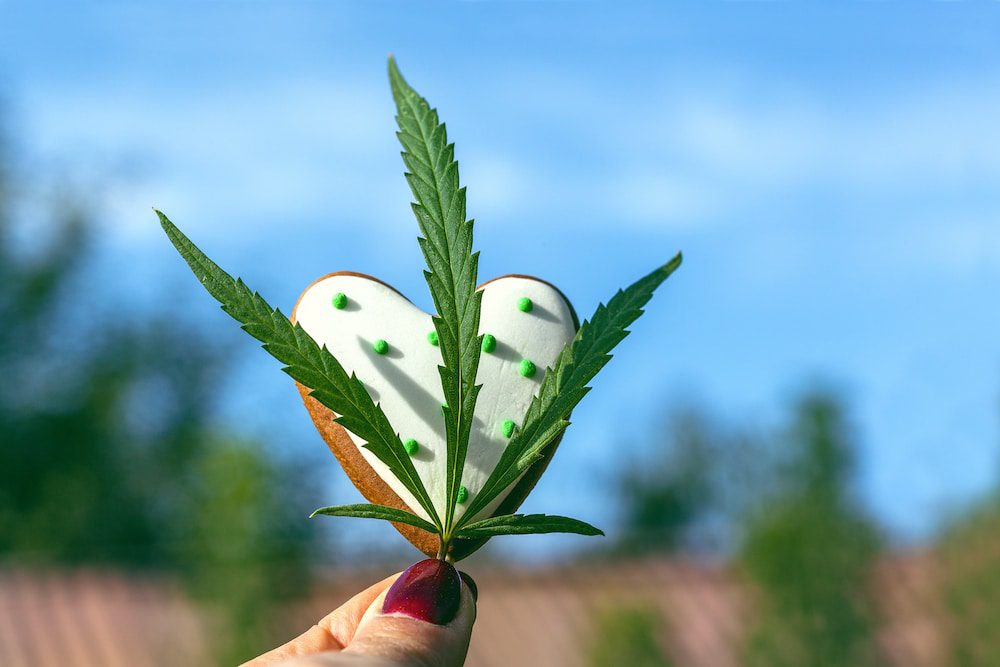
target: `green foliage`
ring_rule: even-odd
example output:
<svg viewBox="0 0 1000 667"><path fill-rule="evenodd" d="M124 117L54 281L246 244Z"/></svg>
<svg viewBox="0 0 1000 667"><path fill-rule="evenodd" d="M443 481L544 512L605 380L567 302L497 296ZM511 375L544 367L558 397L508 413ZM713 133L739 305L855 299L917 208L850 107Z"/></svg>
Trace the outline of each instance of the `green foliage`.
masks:
<svg viewBox="0 0 1000 667"><path fill-rule="evenodd" d="M422 235L418 240L429 270L424 273L438 314L433 319L444 364L439 368L445 400L447 494L444 517L439 516L402 443L379 406L373 402L360 381L347 373L326 348L318 346L299 325L294 325L256 293L212 262L158 210L160 222L172 243L207 290L247 332L262 342L265 350L287 365L284 370L311 391L311 395L339 415L336 421L359 437L407 488L431 518L445 553L452 539L466 527L465 537L562 531L600 535L596 528L570 518L510 515L470 528L473 518L542 456L543 451L568 425L567 416L589 390L588 384L611 358L610 351L628 335L627 327L641 315L654 290L681 264L681 254L615 296L583 324L574 341L563 349L554 369L549 370L521 428L507 445L498 465L459 521L454 521L478 389L475 382L482 342L478 335L481 295L476 289L478 253L473 252L473 221L466 219L465 189L460 187L453 145L448 143L445 127L429 104L408 85L390 57L389 76L396 107L407 180L416 200L413 207ZM375 506L345 506L316 512L320 514L388 519L425 527L423 520L409 512L389 513Z"/></svg>
<svg viewBox="0 0 1000 667"><path fill-rule="evenodd" d="M540 514L530 515L513 514L496 516L466 525L455 537L462 539L473 539L486 538L498 535L527 534L537 534L559 532L586 535L604 535L600 530L584 522L566 517ZM339 517L371 518L403 523L432 533L437 531L435 526L408 512L394 508L373 504L354 504L321 508L314 511L310 518L319 515Z"/></svg>
<svg viewBox="0 0 1000 667"><path fill-rule="evenodd" d="M398 435L393 430L380 406L374 403L364 386L353 373L349 375L325 347L321 347L297 324L293 325L279 310L272 308L258 293L252 292L240 279L234 279L209 259L161 212L156 211L165 232L179 253L208 292L221 303L224 311L241 323L244 330L263 343L264 349L287 366L283 370L294 379L311 389L310 395L339 415L335 421L366 441L365 447L373 452L407 488L440 527L434 507Z"/></svg>
<svg viewBox="0 0 1000 667"><path fill-rule="evenodd" d="M949 528L937 549L941 567L941 582L943 602L952 620L945 631L949 642L950 664L960 667L990 667L1000 664L1000 561L1000 497L994 496Z"/></svg>
<svg viewBox="0 0 1000 667"><path fill-rule="evenodd" d="M437 527L409 512L376 504L353 504L347 505L326 507L315 510L310 516L310 519L318 515L341 517L370 518L402 523L413 526L432 533L437 533Z"/></svg>
<svg viewBox="0 0 1000 667"><path fill-rule="evenodd" d="M559 532L592 536L603 535L603 532L587 523L571 518L555 515L534 514L530 515L513 514L496 516L479 521L466 524L457 535L458 537L473 539L499 535L522 534L535 534Z"/></svg>
<svg viewBox="0 0 1000 667"><path fill-rule="evenodd" d="M720 555L728 553L734 548L734 538L746 516L748 507L770 488L774 478L765 469L766 457L759 437L746 427L732 428L694 403L684 403L672 408L638 442L622 445L635 455L624 458L614 472L614 493L619 505L619 521L606 552L616 556L640 556L690 551Z"/></svg>
<svg viewBox="0 0 1000 667"><path fill-rule="evenodd" d="M276 465L254 444L232 439L215 439L188 472L189 484L176 513L176 558L187 589L207 613L215 664L240 664L283 641L299 629L291 627L282 610L282 605L302 598L308 593L309 563L303 545L308 545L311 525L301 520L299 508L288 502L287 493L293 479L301 479L303 470L289 470L287 466Z"/></svg>
<svg viewBox="0 0 1000 667"><path fill-rule="evenodd" d="M818 394L806 397L797 407L795 421L782 452L789 452L774 483L775 490L750 520L740 556L741 565L757 589L757 622L746 648L746 664L773 667L811 665L819 667L853 667L876 664L872 624L875 606L868 593L868 580L880 540L871 523L851 502L848 491L852 469L852 446L839 402L829 396Z"/></svg>
<svg viewBox="0 0 1000 667"><path fill-rule="evenodd" d="M673 663L661 646L661 639L664 635L660 616L654 608L641 606L616 606L604 610L598 615L594 629L588 632L587 664L593 667L670 667Z"/></svg>
<svg viewBox="0 0 1000 667"><path fill-rule="evenodd" d="M712 467L724 464L729 452L718 446L706 420L696 413L674 416L664 430L668 435L664 442L655 442L652 455L626 461L616 485L622 508L621 534L613 543L613 552L624 555L640 555L675 551L683 544L688 533L701 516L714 506L716 492L711 475Z"/></svg>
<svg viewBox="0 0 1000 667"><path fill-rule="evenodd" d="M76 213L50 221L51 245L28 258L10 239L14 223L7 216L8 200L0 200L0 338L0 374L19 381L0 383L0 432L4 433L0 456L0 554L11 559L53 564L102 563L143 566L168 564L172 505L184 486L176 475L202 452L212 398L208 390L216 381L222 358L213 362L214 349L207 343L189 350L177 325L165 320L138 324L121 317L110 319L80 317L88 304L70 298L69 291L82 280L89 247L89 223ZM145 393L155 387L156 401Z"/></svg>
<svg viewBox="0 0 1000 667"><path fill-rule="evenodd" d="M508 444L495 468L458 524L460 528L514 482L526 469L540 458L544 450L569 424L568 415L589 391L589 383L611 358L610 351L629 334L627 328L643 313L642 309L651 298L655 290L682 262L679 252L672 260L626 288L617 292L607 305L600 304L591 319L583 323L573 341L562 350L554 368L547 371L538 394L530 405L521 428Z"/></svg>
<svg viewBox="0 0 1000 667"><path fill-rule="evenodd" d="M214 414L214 396L228 364L224 343L206 339L182 316L147 317L138 321L123 308L106 317L91 272L93 224L66 202L54 203L52 220L14 220L11 213L16 207L4 180L4 159L0 153L0 372L9 381L0 385L0 557L6 564L68 568L98 566L152 571L176 577L213 614L220 660L232 663L260 652L288 633L275 606L305 589L311 574L306 558L315 537L312 525L300 520L302 495L310 492L311 482L307 470L291 475L286 466L253 443L219 433ZM28 251L16 242L20 225L31 225L34 240L48 238L49 244ZM20 179L30 188L32 173Z"/></svg>
<svg viewBox="0 0 1000 667"><path fill-rule="evenodd" d="M447 494L443 527L443 539L446 544L450 540L479 387L475 383L481 348L479 325L482 293L477 290L478 252L473 252L473 220L466 220L466 192L459 184L458 165L454 158L454 145L448 143L445 125L439 122L436 111L406 83L391 56L389 62L389 77L397 110L398 138L404 149L402 157L408 171L405 175L416 201L412 206L422 234L418 242L428 266L425 277L438 314L433 318L444 364L439 368L445 401Z"/></svg>

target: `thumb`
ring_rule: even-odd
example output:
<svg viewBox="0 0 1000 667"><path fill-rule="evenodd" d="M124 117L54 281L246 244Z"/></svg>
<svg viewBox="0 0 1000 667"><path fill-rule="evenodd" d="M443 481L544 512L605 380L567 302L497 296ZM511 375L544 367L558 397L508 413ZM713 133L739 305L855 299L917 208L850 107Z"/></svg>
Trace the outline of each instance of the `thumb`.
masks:
<svg viewBox="0 0 1000 667"><path fill-rule="evenodd" d="M405 570L387 590L376 598L365 612L352 639L343 652L408 667L459 667L464 663L476 614L474 592L452 564L436 559L426 559Z"/></svg>

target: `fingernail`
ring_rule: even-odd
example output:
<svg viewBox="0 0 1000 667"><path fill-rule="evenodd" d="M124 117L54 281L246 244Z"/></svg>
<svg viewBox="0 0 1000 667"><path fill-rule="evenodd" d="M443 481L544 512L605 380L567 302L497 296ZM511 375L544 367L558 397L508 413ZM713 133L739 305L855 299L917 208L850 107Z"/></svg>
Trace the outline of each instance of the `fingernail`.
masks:
<svg viewBox="0 0 1000 667"><path fill-rule="evenodd" d="M474 601L478 602L478 587L476 583L470 575L463 571L460 571L459 573L463 581L468 587L474 599Z"/></svg>
<svg viewBox="0 0 1000 667"><path fill-rule="evenodd" d="M400 613L423 621L440 625L446 625L455 617L460 605L462 580L454 566L440 559L427 559L411 566L401 574L389 589L385 597L382 610L383 613Z"/></svg>

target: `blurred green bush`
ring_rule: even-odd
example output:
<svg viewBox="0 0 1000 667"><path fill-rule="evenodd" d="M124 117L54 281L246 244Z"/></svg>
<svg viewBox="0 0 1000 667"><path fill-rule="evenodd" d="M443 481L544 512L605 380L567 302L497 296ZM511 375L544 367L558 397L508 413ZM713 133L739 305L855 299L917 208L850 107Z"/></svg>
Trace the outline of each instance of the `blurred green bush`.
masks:
<svg viewBox="0 0 1000 667"><path fill-rule="evenodd" d="M221 664L243 661L289 634L280 621L280 605L306 592L310 575L308 554L316 535L293 499L310 489L310 481L255 443L222 430L214 414L212 396L227 365L226 354L189 322L162 314L145 320L104 303L86 273L93 249L95 222L69 200L52 201L45 220L20 218L13 182L22 194L33 185L32 174L12 174L0 148L0 392L0 559L11 565L56 567L103 566L177 575L213 622L214 649Z"/></svg>

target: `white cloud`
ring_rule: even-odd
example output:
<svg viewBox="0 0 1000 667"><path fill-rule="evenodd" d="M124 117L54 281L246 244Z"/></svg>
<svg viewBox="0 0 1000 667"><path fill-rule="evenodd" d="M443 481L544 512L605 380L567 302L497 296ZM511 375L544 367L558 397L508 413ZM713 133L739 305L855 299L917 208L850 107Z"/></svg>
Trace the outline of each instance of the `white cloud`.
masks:
<svg viewBox="0 0 1000 667"><path fill-rule="evenodd" d="M936 186L959 183L971 179L1000 177L1000 128L991 118L1000 101L999 87L977 84L965 86L948 82L926 82L919 90L887 89L878 94L839 100L811 99L801 91L760 84L755 98L727 94L686 96L661 118L639 120L651 151L661 150L702 170L741 180L759 187L788 188L805 182L861 189Z"/></svg>
<svg viewBox="0 0 1000 667"><path fill-rule="evenodd" d="M42 155L69 156L78 171L90 171L89 179L107 184L106 210L112 226L123 237L137 239L156 231L145 215L152 206L226 226L245 225L247 220L269 219L282 225L329 209L331 218L346 211L363 211L377 220L390 214L377 190L384 163L396 160L391 109L381 90L339 82L293 81L263 89L195 90L187 94L160 97L131 90L80 88L28 100L28 130ZM119 167L124 155L135 169Z"/></svg>
<svg viewBox="0 0 1000 667"><path fill-rule="evenodd" d="M1000 86L926 81L920 89L889 88L835 101L781 81L747 80L712 72L662 81L626 100L598 94L597 83L561 77L557 86L539 75L517 79L530 95L508 93L503 100L518 100L507 113L528 132L538 125L557 123L562 133L590 151L591 161L569 159L534 142L539 151L526 154L486 135L462 150L463 181L470 186L470 212L486 224L544 220L553 227L614 223L642 231L705 228L740 220L746 213L824 192L850 200L919 202L929 197L1000 178L1000 129L989 116L1000 102ZM44 153L87 156L99 166L138 151L146 161L141 174L119 179L109 193L111 223L123 237L139 240L154 229L145 217L150 205L164 206L176 216L211 221L221 230L246 225L247 219L285 225L328 211L331 218L354 217L375 226L396 223L405 206L390 100L382 83L303 79L228 89L194 89L164 97L133 88L88 82L77 88L45 91L27 99L28 129ZM949 240L951 261L967 261L986 252L979 241ZM477 110L459 107L454 111L477 117ZM567 114L567 99L581 101ZM985 193L987 207L1000 207Z"/></svg>

